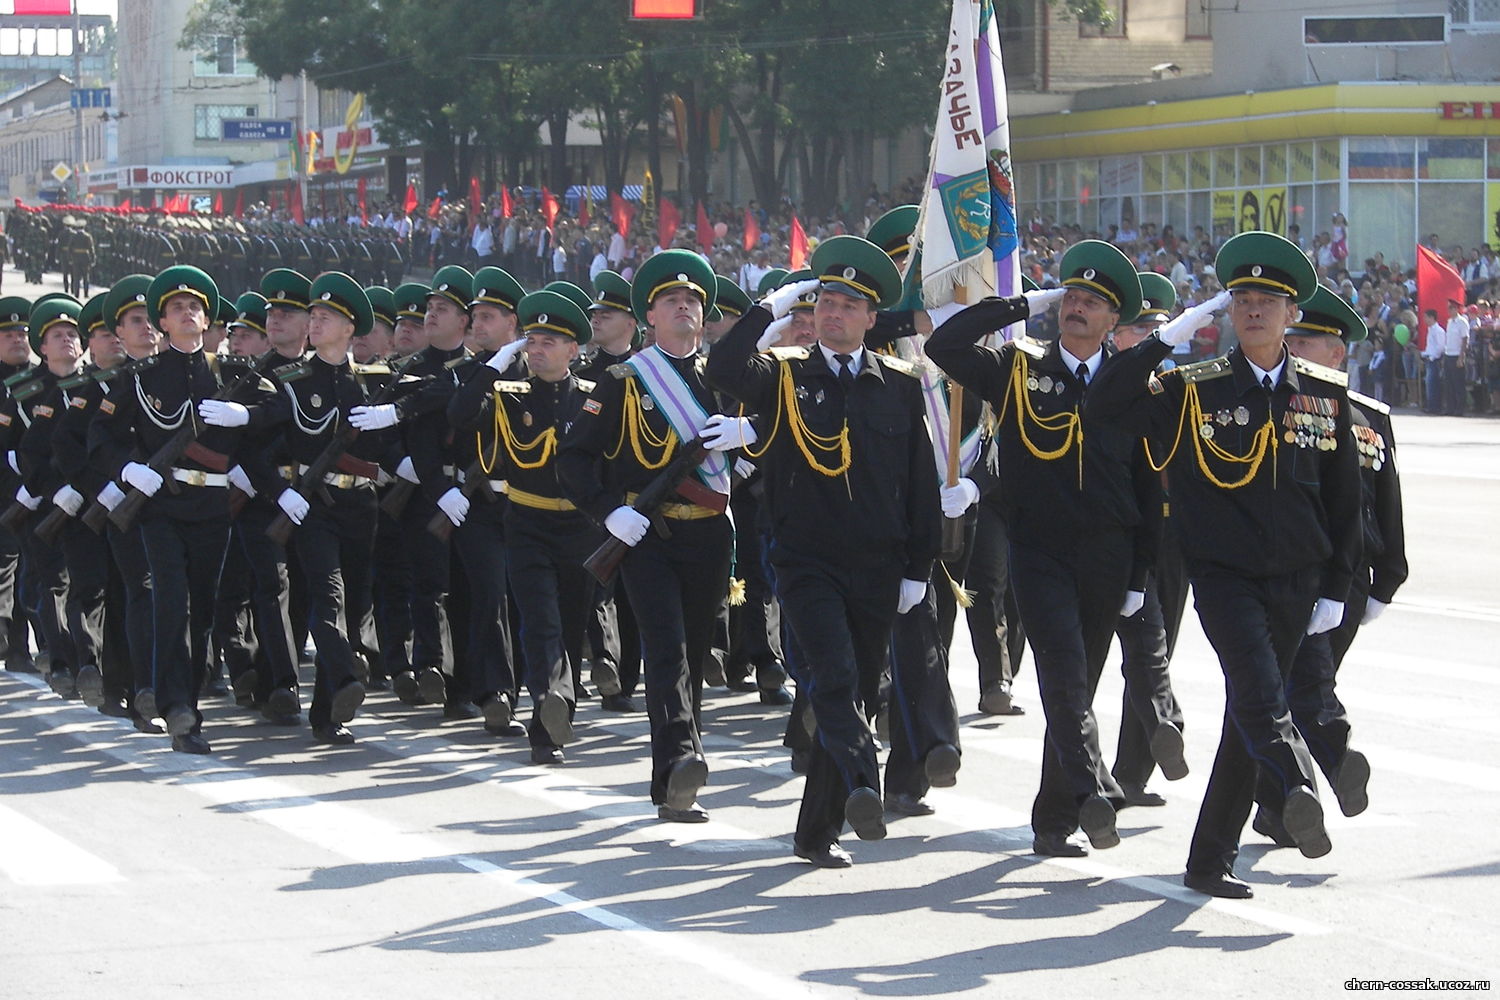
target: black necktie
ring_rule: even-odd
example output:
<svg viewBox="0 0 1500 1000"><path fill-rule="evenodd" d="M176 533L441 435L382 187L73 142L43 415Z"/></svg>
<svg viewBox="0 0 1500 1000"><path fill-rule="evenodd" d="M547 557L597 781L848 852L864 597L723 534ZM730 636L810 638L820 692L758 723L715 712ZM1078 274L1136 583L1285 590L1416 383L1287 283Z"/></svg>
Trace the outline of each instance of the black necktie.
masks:
<svg viewBox="0 0 1500 1000"><path fill-rule="evenodd" d="M840 366L837 377L841 386L847 391L852 387L854 378L851 366L852 355L846 354L835 354L834 356Z"/></svg>
<svg viewBox="0 0 1500 1000"><path fill-rule="evenodd" d="M1075 373L1080 385L1080 390L1083 391L1087 389L1089 371L1087 363L1081 361L1077 367Z"/></svg>
<svg viewBox="0 0 1500 1000"><path fill-rule="evenodd" d="M1262 381L1262 386L1268 393L1273 391L1273 384L1270 376L1268 374L1263 376Z"/></svg>

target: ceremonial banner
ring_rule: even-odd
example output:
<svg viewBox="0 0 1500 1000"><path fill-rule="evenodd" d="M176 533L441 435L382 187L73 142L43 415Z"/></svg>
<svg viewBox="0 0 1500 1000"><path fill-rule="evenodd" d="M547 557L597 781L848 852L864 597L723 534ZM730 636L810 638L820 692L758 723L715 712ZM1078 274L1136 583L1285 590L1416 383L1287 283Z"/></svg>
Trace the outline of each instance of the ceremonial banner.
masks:
<svg viewBox="0 0 1500 1000"><path fill-rule="evenodd" d="M997 24L991 0L955 0L951 19L944 74L927 181L917 228L924 304L931 308L955 301L971 303L986 295L1010 296L1020 292L1019 256L1014 193L1010 168L1008 110ZM914 252L908 267L918 260Z"/></svg>
<svg viewBox="0 0 1500 1000"><path fill-rule="evenodd" d="M808 250L807 239L804 228L797 217L793 214L789 237L789 266L792 271L800 270L806 265Z"/></svg>
<svg viewBox="0 0 1500 1000"><path fill-rule="evenodd" d="M1462 305L1466 304L1465 286L1461 276L1451 264L1436 252L1420 244L1416 248L1416 269L1418 309L1422 313L1429 309L1434 310L1439 318L1439 323L1445 326L1448 320L1447 302L1452 298ZM1417 334L1420 348L1425 348L1427 321L1422 317Z"/></svg>
<svg viewBox="0 0 1500 1000"><path fill-rule="evenodd" d="M553 232L555 220L559 212L559 204L556 198L547 187L543 185L541 203L542 211L548 233Z"/></svg>
<svg viewBox="0 0 1500 1000"><path fill-rule="evenodd" d="M743 238L743 249L747 252L752 251L758 244L760 237L760 232L757 220L747 206L744 215Z"/></svg>

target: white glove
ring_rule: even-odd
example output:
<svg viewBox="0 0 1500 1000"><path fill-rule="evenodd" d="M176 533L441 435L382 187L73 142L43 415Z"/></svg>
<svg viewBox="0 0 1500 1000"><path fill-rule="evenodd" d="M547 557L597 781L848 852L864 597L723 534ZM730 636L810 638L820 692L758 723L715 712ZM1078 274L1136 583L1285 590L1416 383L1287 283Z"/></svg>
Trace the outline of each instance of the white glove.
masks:
<svg viewBox="0 0 1500 1000"><path fill-rule="evenodd" d="M241 427L249 422L249 411L244 405L232 402L209 399L201 402L198 408L200 418L209 425L221 427Z"/></svg>
<svg viewBox="0 0 1500 1000"><path fill-rule="evenodd" d="M76 517L84 501L83 496L71 486L64 484L52 497L53 504L62 509L71 517Z"/></svg>
<svg viewBox="0 0 1500 1000"><path fill-rule="evenodd" d="M1030 316L1041 315L1050 309L1053 304L1061 299L1068 290L1064 287L1023 291L1023 296L1027 302Z"/></svg>
<svg viewBox="0 0 1500 1000"><path fill-rule="evenodd" d="M1328 631L1338 626L1343 618L1345 606L1343 602L1319 597L1316 602L1305 634L1313 635Z"/></svg>
<svg viewBox="0 0 1500 1000"><path fill-rule="evenodd" d="M461 525L465 519L470 507L470 500L464 496L458 487L452 487L438 499L437 505L454 525L456 527Z"/></svg>
<svg viewBox="0 0 1500 1000"><path fill-rule="evenodd" d="M774 318L780 319L788 314L793 306L802 295L819 289L820 281L814 277L790 284L784 285L770 292L762 299L760 304L771 312Z"/></svg>
<svg viewBox="0 0 1500 1000"><path fill-rule="evenodd" d="M783 333L791 323L791 316L786 316L772 322L767 327L756 343L756 352L763 352L779 343Z"/></svg>
<svg viewBox="0 0 1500 1000"><path fill-rule="evenodd" d="M420 484L420 480L414 468L414 465L410 456L406 456L401 460L396 470L396 476L409 482L415 484Z"/></svg>
<svg viewBox="0 0 1500 1000"><path fill-rule="evenodd" d="M1127 591L1120 610L1120 618L1130 618L1140 612L1144 605L1145 596L1144 591Z"/></svg>
<svg viewBox="0 0 1500 1000"><path fill-rule="evenodd" d="M121 471L120 478L125 482L147 496L152 496L162 487L163 479L161 475L142 463L130 462L125 465Z"/></svg>
<svg viewBox="0 0 1500 1000"><path fill-rule="evenodd" d="M310 504L302 495L288 486L277 498L277 504L294 524L301 525L310 508Z"/></svg>
<svg viewBox="0 0 1500 1000"><path fill-rule="evenodd" d="M615 509L605 518L604 525L609 532L627 545L633 547L644 537L650 527L650 520L628 505L624 505Z"/></svg>
<svg viewBox="0 0 1500 1000"><path fill-rule="evenodd" d="M395 404L383 404L374 406L355 406L350 411L348 424L361 431L376 431L394 426L399 420L399 413Z"/></svg>
<svg viewBox="0 0 1500 1000"><path fill-rule="evenodd" d="M35 511L40 506L41 498L31 495L23 484L19 489L16 495L16 500L29 510Z"/></svg>
<svg viewBox="0 0 1500 1000"><path fill-rule="evenodd" d="M254 497L257 492L242 466L236 465L229 469L227 476L229 483L250 497Z"/></svg>
<svg viewBox="0 0 1500 1000"><path fill-rule="evenodd" d="M125 493L112 481L101 490L96 499L109 511L113 511L125 497Z"/></svg>
<svg viewBox="0 0 1500 1000"><path fill-rule="evenodd" d="M1368 625L1377 619L1386 609L1389 605L1372 597L1367 597L1367 604L1361 624Z"/></svg>
<svg viewBox="0 0 1500 1000"><path fill-rule="evenodd" d="M714 414L709 417L700 435L703 442L711 451L727 451L753 444L759 439L749 417L734 417L722 414Z"/></svg>
<svg viewBox="0 0 1500 1000"><path fill-rule="evenodd" d="M521 338L500 348L486 361L486 365L496 371L502 373L511 367L516 357L523 352L526 344L525 338Z"/></svg>
<svg viewBox="0 0 1500 1000"><path fill-rule="evenodd" d="M980 494L977 486L970 478L960 478L954 486L940 488L940 497L943 514L946 518L956 519L962 516L967 509L978 501Z"/></svg>
<svg viewBox="0 0 1500 1000"><path fill-rule="evenodd" d="M733 469L733 473L741 479L748 479L756 470L756 466L743 458L736 458Z"/></svg>
<svg viewBox="0 0 1500 1000"><path fill-rule="evenodd" d="M926 581L919 580L901 579L897 608L897 614L907 614L921 602L926 595L928 585Z"/></svg>
<svg viewBox="0 0 1500 1000"><path fill-rule="evenodd" d="M20 473L17 456L15 450L11 450L6 452L6 460L13 472L19 476Z"/></svg>
<svg viewBox="0 0 1500 1000"><path fill-rule="evenodd" d="M1230 294L1226 289L1206 301L1185 311L1179 316L1160 327L1156 332L1158 338L1169 345L1178 346L1191 340L1196 331L1204 326L1213 314L1223 308L1230 300Z"/></svg>

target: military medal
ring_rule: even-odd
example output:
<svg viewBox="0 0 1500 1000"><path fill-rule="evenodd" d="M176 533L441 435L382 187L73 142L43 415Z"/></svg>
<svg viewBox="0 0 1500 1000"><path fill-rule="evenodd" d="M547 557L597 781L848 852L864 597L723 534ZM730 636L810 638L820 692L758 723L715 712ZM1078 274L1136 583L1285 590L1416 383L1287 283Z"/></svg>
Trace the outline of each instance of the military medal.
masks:
<svg viewBox="0 0 1500 1000"><path fill-rule="evenodd" d="M1033 376L1029 376L1026 383L1029 390L1034 391L1039 390L1039 381L1037 377Z"/></svg>
<svg viewBox="0 0 1500 1000"><path fill-rule="evenodd" d="M311 395L309 400L311 405L316 408L322 406L322 400L320 395L316 393Z"/></svg>
<svg viewBox="0 0 1500 1000"><path fill-rule="evenodd" d="M1294 430L1288 429L1284 435L1284 440L1289 444L1297 443L1298 439L1298 435Z"/></svg>
<svg viewBox="0 0 1500 1000"><path fill-rule="evenodd" d="M1063 381L1059 379L1055 383L1053 388L1054 394L1061 395L1064 391L1065 385Z"/></svg>
<svg viewBox="0 0 1500 1000"><path fill-rule="evenodd" d="M1217 412L1215 420L1222 427L1227 427L1231 422L1233 418L1231 412L1227 409L1222 409Z"/></svg>
<svg viewBox="0 0 1500 1000"><path fill-rule="evenodd" d="M1214 436L1215 432L1211 423L1205 422L1200 427L1200 435L1206 440L1211 440Z"/></svg>
<svg viewBox="0 0 1500 1000"><path fill-rule="evenodd" d="M641 396L640 404L641 408L648 411L654 410L655 406L654 400L648 395Z"/></svg>
<svg viewBox="0 0 1500 1000"><path fill-rule="evenodd" d="M522 414L522 422L524 426L529 427L533 424L533 417L529 410Z"/></svg>
<svg viewBox="0 0 1500 1000"><path fill-rule="evenodd" d="M1233 419L1236 424L1242 426L1246 426L1249 421L1249 411L1245 406L1241 405L1236 408L1233 412Z"/></svg>
<svg viewBox="0 0 1500 1000"><path fill-rule="evenodd" d="M825 394L823 390L819 390L814 397L814 402L819 405L823 403L825 398Z"/></svg>
<svg viewBox="0 0 1500 1000"><path fill-rule="evenodd" d="M1044 393L1052 391L1053 385L1052 377L1044 375L1038 379L1038 388Z"/></svg>
<svg viewBox="0 0 1500 1000"><path fill-rule="evenodd" d="M795 390L795 394L799 400L805 401L808 397L808 391L806 386L798 385Z"/></svg>

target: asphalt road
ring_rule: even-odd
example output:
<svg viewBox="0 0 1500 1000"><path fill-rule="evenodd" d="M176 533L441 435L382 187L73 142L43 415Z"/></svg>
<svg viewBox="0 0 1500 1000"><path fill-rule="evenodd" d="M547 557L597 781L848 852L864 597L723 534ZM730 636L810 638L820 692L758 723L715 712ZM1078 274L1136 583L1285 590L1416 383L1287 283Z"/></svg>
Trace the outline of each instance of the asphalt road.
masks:
<svg viewBox="0 0 1500 1000"><path fill-rule="evenodd" d="M1256 888L1251 902L1211 901L1180 886L1187 846L1220 725L1222 676L1191 614L1172 671L1187 717L1188 778L1154 784L1169 804L1121 812L1122 845L1077 861L1032 856L1028 815L1038 776L1042 727L1029 661L1017 688L1029 715L1001 720L978 715L974 659L960 634L951 671L964 722L964 763L957 788L932 792L936 816L892 821L884 842L845 841L857 861L849 871L817 871L792 857L791 836L801 784L780 744L785 712L718 688L706 696L706 743L713 775L702 799L713 821L697 828L659 823L647 800L647 721L582 704L566 767L530 767L524 746L375 694L352 726L360 743L340 749L313 746L307 731L265 727L221 699L205 703L214 756L197 759L49 692L35 676L0 673L0 997L256 997L288 992L324 997L571 995L624 997L1087 996L1322 996L1343 993L1346 980L1494 979L1500 919L1493 901L1500 871L1500 533L1500 420L1398 416L1412 578L1388 613L1359 637L1339 686L1374 771L1369 812L1354 819L1329 816L1333 853L1311 861L1248 832L1238 872ZM1119 726L1120 679L1111 667L1095 704L1108 748Z"/></svg>

